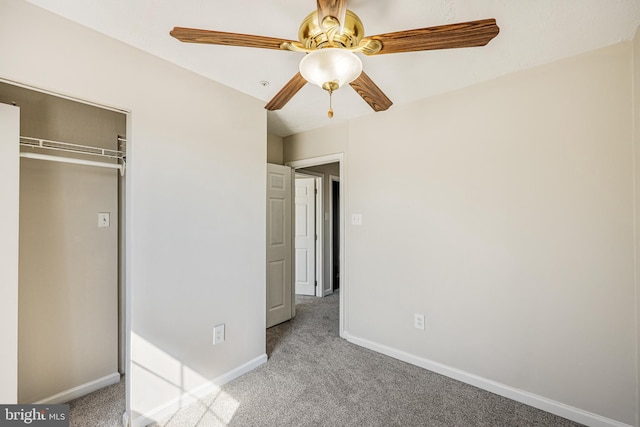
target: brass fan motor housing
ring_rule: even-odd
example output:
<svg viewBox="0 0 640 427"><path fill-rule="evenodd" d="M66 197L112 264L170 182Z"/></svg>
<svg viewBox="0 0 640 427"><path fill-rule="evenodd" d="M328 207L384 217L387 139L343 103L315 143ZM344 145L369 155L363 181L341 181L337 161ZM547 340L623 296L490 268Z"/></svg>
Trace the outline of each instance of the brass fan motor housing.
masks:
<svg viewBox="0 0 640 427"><path fill-rule="evenodd" d="M329 16L324 18L323 26L318 21L317 11L310 13L303 21L299 29L298 37L301 43L305 49L313 50L328 47L333 47L353 49L358 47L364 35L364 27L359 17L351 11L347 9L344 23L340 29L340 23L334 18Z"/></svg>

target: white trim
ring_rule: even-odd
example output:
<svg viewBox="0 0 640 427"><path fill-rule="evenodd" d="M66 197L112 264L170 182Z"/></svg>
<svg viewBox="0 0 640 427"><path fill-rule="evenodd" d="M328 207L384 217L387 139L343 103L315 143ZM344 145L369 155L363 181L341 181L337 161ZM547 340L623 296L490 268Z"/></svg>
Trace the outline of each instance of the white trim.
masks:
<svg viewBox="0 0 640 427"><path fill-rule="evenodd" d="M189 405L210 394L220 392L221 386L233 380L267 362L267 355L263 354L246 363L200 386L188 391L183 391L178 397L174 398L132 420L130 424L134 427L144 427L176 412L180 409Z"/></svg>
<svg viewBox="0 0 640 427"><path fill-rule="evenodd" d="M390 347L345 333L344 338L352 343L414 365L499 395L562 417L592 427L633 427L627 424L559 402L513 387L458 369Z"/></svg>
<svg viewBox="0 0 640 427"><path fill-rule="evenodd" d="M633 188L633 233L634 237L633 244L634 277L635 315L636 320L635 327L636 337L640 336L640 299L639 266L638 262L639 258L639 231L638 227L640 224L638 218L639 199L638 174L640 174L638 161L639 149L638 143L640 139L639 135L640 129L637 124L637 118L640 114L637 109L638 102L632 103L632 114L634 119L632 121L632 133L635 137L632 146L632 154ZM640 369L637 368L635 374L635 385L636 410L635 421L636 425L640 427ZM640 368L640 341L637 337L635 341L635 349L636 363ZM632 77L631 82L632 88L631 93L636 94L636 100L640 89L637 84L639 79ZM636 57L637 48L632 51L632 63L637 65L640 58Z"/></svg>
<svg viewBox="0 0 640 427"><path fill-rule="evenodd" d="M346 204L347 196L345 187L347 166L347 161L345 153L337 153L328 155L298 160L285 163L288 166L295 170L301 168L338 162L340 169L340 244L340 261L341 285L339 308L339 335L344 338L347 334L346 313L346 304L348 291L346 269L345 253L346 237L345 232Z"/></svg>
<svg viewBox="0 0 640 427"><path fill-rule="evenodd" d="M122 311L123 333L123 345L120 349L124 358L124 364L123 369L125 373L125 413L127 417L127 427L131 426L131 415L132 411L131 404L131 375L127 375L131 372L131 334L133 329L132 322L132 262L131 258L132 250L132 231L131 227L133 215L133 174L127 173L128 176L124 178L124 211L119 223L123 227L122 234L124 237L124 261L121 267L122 279L121 288L125 294L121 302L124 306ZM126 115L127 160L130 166L134 164L134 152L132 143L133 115L129 110Z"/></svg>
<svg viewBox="0 0 640 427"><path fill-rule="evenodd" d="M336 153L334 154L327 155L304 159L287 162L286 161L285 165L297 169L326 164L338 162L342 162L344 155L343 153Z"/></svg>
<svg viewBox="0 0 640 427"><path fill-rule="evenodd" d="M80 98L73 96L62 94L62 93L27 84L4 78L0 78L0 83L4 83L15 86L49 95L68 100L99 108L121 113L130 113L131 110L113 106L102 103Z"/></svg>
<svg viewBox="0 0 640 427"><path fill-rule="evenodd" d="M316 238L316 274L317 286L315 290L316 297L322 297L324 290L324 235L325 231L324 222L324 194L323 177L319 176L316 176L316 190L315 201L316 209L315 216Z"/></svg>
<svg viewBox="0 0 640 427"><path fill-rule="evenodd" d="M81 385L72 388L61 392L36 402L33 404L56 404L69 402L69 401L83 396L108 386L118 383L121 377L119 373L116 372Z"/></svg>

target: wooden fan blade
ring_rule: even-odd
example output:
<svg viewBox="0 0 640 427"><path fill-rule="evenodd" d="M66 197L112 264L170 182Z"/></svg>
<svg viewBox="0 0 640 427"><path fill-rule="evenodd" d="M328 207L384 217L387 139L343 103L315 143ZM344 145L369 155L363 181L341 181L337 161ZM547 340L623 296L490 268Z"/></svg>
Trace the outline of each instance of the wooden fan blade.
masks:
<svg viewBox="0 0 640 427"><path fill-rule="evenodd" d="M440 26L409 30L367 37L363 40L370 39L378 40L382 45L381 50L375 54L395 53L428 50L456 48L484 46L499 33L499 28L494 19L481 20Z"/></svg>
<svg viewBox="0 0 640 427"><path fill-rule="evenodd" d="M302 76L299 71L290 81L286 83L284 87L271 99L265 107L266 110L272 111L281 109L307 82Z"/></svg>
<svg viewBox="0 0 640 427"><path fill-rule="evenodd" d="M350 83L351 87L370 105L373 110L377 112L387 110L393 103L370 78L367 74L363 71L357 79Z"/></svg>
<svg viewBox="0 0 640 427"><path fill-rule="evenodd" d="M282 47L283 43L295 43L295 41L269 37L216 31L178 27L174 27L170 35L183 42L223 45L273 49L286 49Z"/></svg>
<svg viewBox="0 0 640 427"><path fill-rule="evenodd" d="M340 25L340 29L343 28L346 15L347 7L347 0L317 0L317 8L318 22L322 27L323 22L326 17L333 17L338 21Z"/></svg>

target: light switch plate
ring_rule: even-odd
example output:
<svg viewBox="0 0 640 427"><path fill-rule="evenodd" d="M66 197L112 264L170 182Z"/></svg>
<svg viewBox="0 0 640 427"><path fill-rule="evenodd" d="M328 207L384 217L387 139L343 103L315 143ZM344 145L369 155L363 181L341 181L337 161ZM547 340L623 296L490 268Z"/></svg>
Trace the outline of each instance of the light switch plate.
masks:
<svg viewBox="0 0 640 427"><path fill-rule="evenodd" d="M362 225L362 214L357 213L353 213L355 214L352 214L352 225L358 225L358 226Z"/></svg>
<svg viewBox="0 0 640 427"><path fill-rule="evenodd" d="M110 213L108 212L102 212L98 213L98 227L101 228L106 227L110 227Z"/></svg>

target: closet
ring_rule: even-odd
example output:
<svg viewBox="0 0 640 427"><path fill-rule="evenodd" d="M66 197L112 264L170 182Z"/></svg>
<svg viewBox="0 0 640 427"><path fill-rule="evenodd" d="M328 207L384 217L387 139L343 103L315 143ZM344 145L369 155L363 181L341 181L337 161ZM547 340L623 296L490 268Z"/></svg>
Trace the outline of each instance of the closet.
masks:
<svg viewBox="0 0 640 427"><path fill-rule="evenodd" d="M6 83L0 82L0 102L20 107L20 191L19 214L18 349L18 403L61 403L118 381L122 372L123 264L122 257L124 182L121 169L126 151L126 114Z"/></svg>

